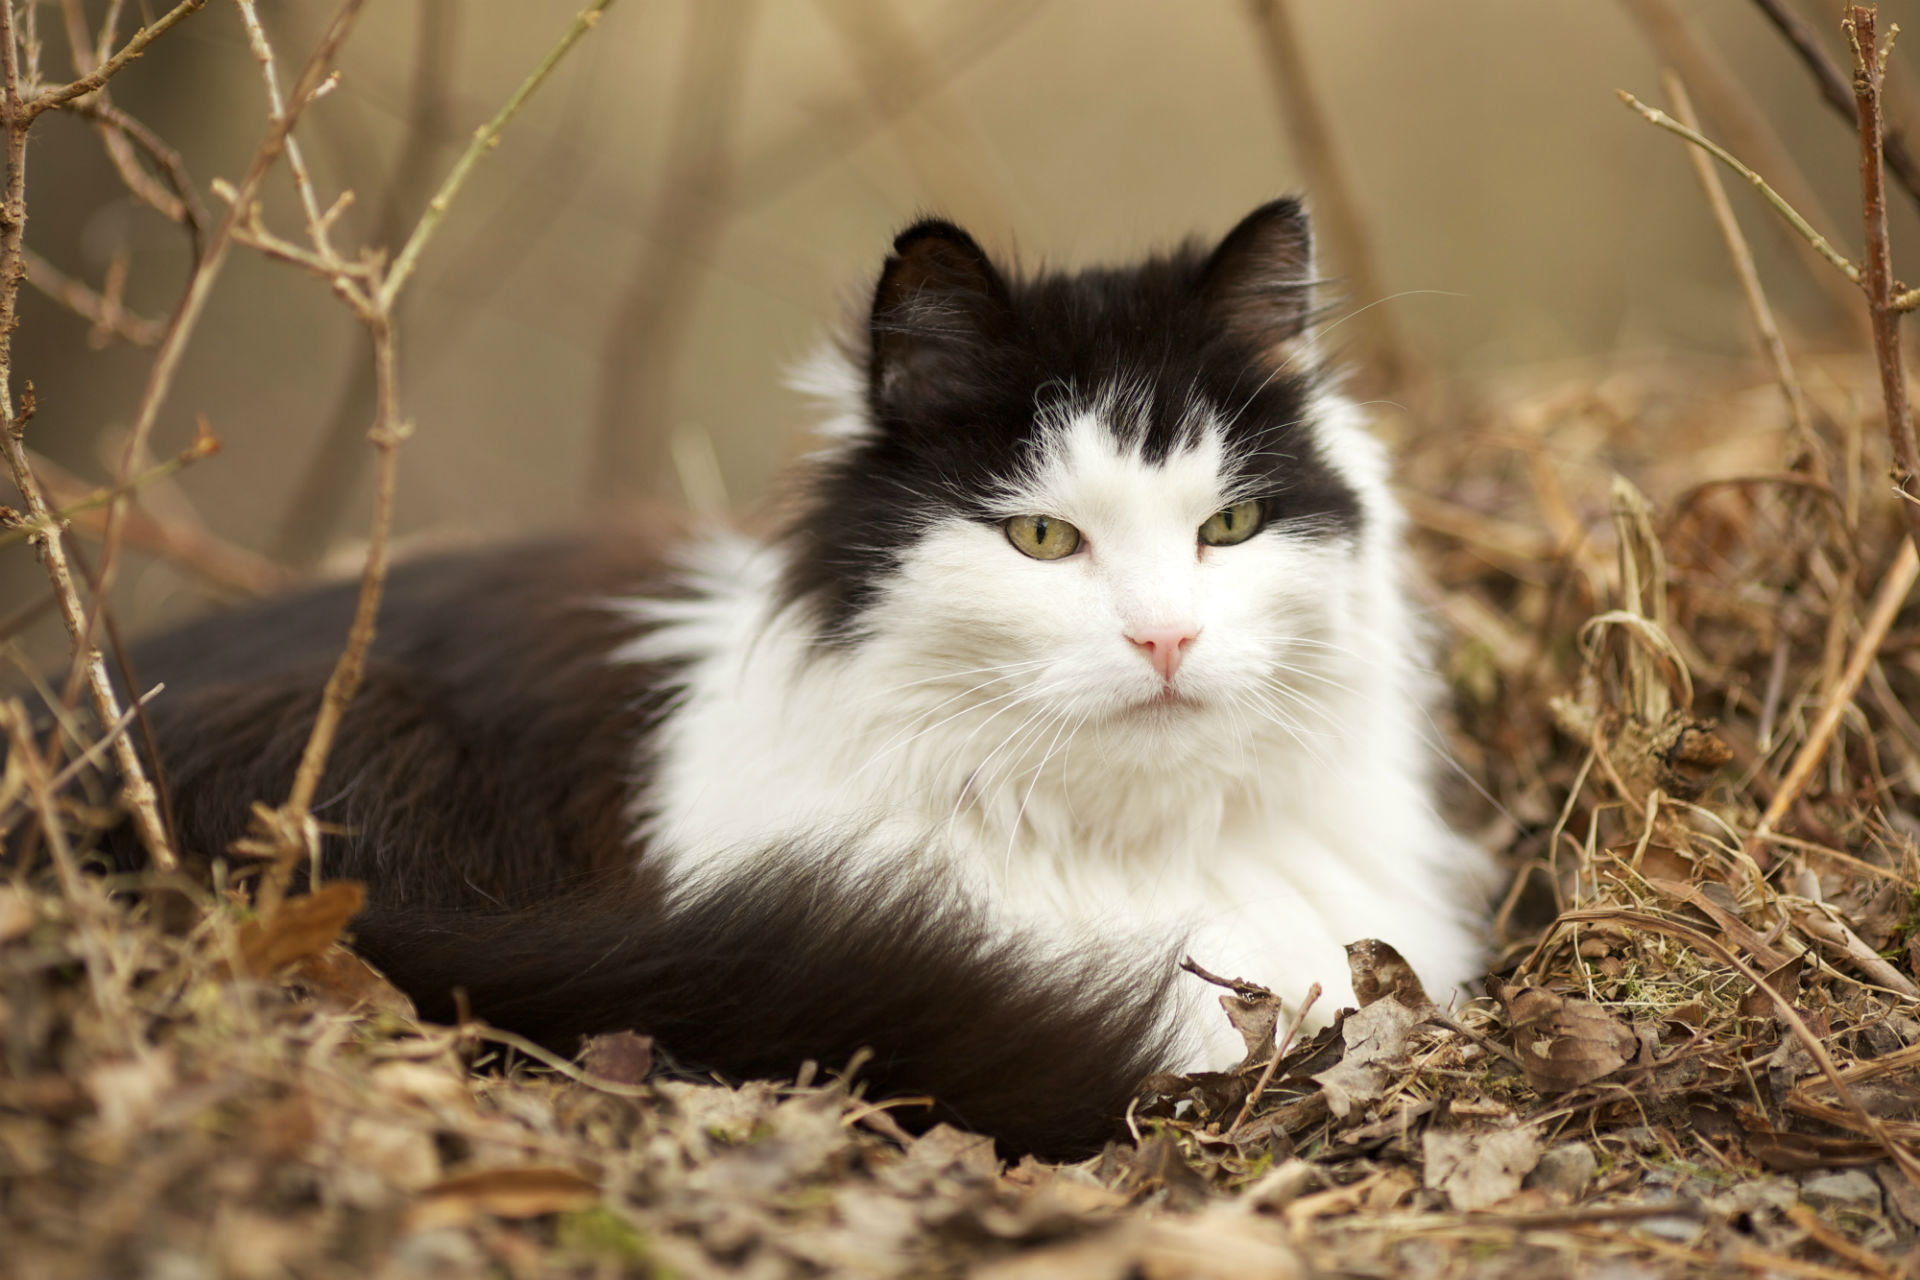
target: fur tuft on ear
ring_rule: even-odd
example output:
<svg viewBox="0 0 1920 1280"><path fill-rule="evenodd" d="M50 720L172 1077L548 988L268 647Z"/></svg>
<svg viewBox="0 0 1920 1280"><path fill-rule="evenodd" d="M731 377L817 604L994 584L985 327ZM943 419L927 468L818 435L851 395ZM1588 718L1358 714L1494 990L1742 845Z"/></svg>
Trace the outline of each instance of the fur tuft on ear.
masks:
<svg viewBox="0 0 1920 1280"><path fill-rule="evenodd" d="M1314 275L1312 235L1308 215L1298 198L1281 198L1255 209L1224 237L1203 270L1201 286L1208 306L1225 332L1279 363L1298 365L1311 353L1309 330L1314 317L1313 299Z"/></svg>
<svg viewBox="0 0 1920 1280"><path fill-rule="evenodd" d="M928 219L914 224L896 238L875 291L869 324L871 343L868 386L877 409L899 404L922 392L974 348L1003 336L1012 320L1008 285L977 242L961 228L944 220Z"/></svg>

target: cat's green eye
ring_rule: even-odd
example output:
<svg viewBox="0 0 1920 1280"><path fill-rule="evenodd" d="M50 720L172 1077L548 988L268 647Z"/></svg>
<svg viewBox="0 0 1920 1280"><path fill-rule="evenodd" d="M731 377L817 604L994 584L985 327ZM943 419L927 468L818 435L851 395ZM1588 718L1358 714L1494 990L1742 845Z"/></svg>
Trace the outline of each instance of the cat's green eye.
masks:
<svg viewBox="0 0 1920 1280"><path fill-rule="evenodd" d="M1238 503L1217 512L1200 526L1199 538L1202 543L1215 546L1230 545L1244 541L1260 528L1262 514L1259 502L1250 500Z"/></svg>
<svg viewBox="0 0 1920 1280"><path fill-rule="evenodd" d="M1075 526L1053 517L1033 515L1011 517L1003 526L1012 545L1029 557L1044 560L1060 559L1071 554L1080 546L1081 534Z"/></svg>

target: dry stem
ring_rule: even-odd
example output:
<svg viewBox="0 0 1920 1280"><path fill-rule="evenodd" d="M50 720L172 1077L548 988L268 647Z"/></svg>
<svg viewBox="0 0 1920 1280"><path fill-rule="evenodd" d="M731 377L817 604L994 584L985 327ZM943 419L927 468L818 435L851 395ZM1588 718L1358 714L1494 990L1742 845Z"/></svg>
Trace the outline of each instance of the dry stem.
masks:
<svg viewBox="0 0 1920 1280"><path fill-rule="evenodd" d="M91 73L65 85L46 91L22 105L14 127L23 127L44 111L64 105L99 89L128 64L141 55L152 41L182 20L204 6L207 0L182 0L174 8L150 25L138 30L124 47Z"/></svg>
<svg viewBox="0 0 1920 1280"><path fill-rule="evenodd" d="M11 338L17 319L18 290L25 273L23 238L26 209L24 191L27 138L32 119L21 99L12 0L0 0L0 75L0 111L4 112L7 154L4 207L0 209L0 444L31 521L50 531L38 542L64 621L74 645L75 676L88 686L103 730L120 720L120 706L102 655L88 640L89 621L59 531L29 464L24 445L24 426L32 414L31 384L16 414L11 383ZM169 870L178 864L161 815L157 796L130 741L123 736L114 740L114 761L120 773L122 795L140 839L157 866Z"/></svg>
<svg viewBox="0 0 1920 1280"><path fill-rule="evenodd" d="M1748 856L1754 856L1808 785L1870 665L1875 661L1879 648L1920 572L1920 556L1916 555L1914 541L1904 541L1873 602L1872 608L1839 682L1791 764L1756 827L1743 846Z"/></svg>
<svg viewBox="0 0 1920 1280"><path fill-rule="evenodd" d="M1899 341L1899 322L1887 224L1882 161L1883 130L1880 97L1887 51L1880 50L1876 36L1876 7L1853 5L1846 28L1855 53L1854 91L1859 113L1860 162L1867 263L1862 283L1867 295L1887 421L1894 459L1893 477L1911 540L1920 547L1920 494L1913 489L1920 472L1920 448L1916 444Z"/></svg>
<svg viewBox="0 0 1920 1280"><path fill-rule="evenodd" d="M1811 224L1827 229L1837 225L1752 93L1732 74L1712 46L1702 40L1682 11L1681 0L1620 0L1636 20L1661 60L1675 70L1692 89L1699 107L1732 151L1745 157L1769 177L1790 204L1804 213ZM1866 320L1852 292L1823 269L1810 245L1785 228L1771 223L1767 229L1782 236L1787 246L1808 269L1809 280L1822 292L1835 318L1864 341L1867 336Z"/></svg>
<svg viewBox="0 0 1920 1280"><path fill-rule="evenodd" d="M1706 154L1698 148L1689 148L1687 153L1722 236L1765 353L1788 404L1792 426L1802 445L1811 441L1811 416L1805 394L1791 363L1752 256L1723 187ZM1682 79L1669 70L1663 81L1680 123L1697 132L1698 123Z"/></svg>
<svg viewBox="0 0 1920 1280"><path fill-rule="evenodd" d="M296 82L285 112L275 117L215 231L175 313L154 362L122 454L117 484L124 485L145 453L161 407L168 395L186 345L201 317L239 226L305 106L311 101L365 0L343 0ZM95 589L96 612L111 586L117 553L123 534L129 500L122 496L109 505ZM92 620L90 616L79 643L91 646Z"/></svg>
<svg viewBox="0 0 1920 1280"><path fill-rule="evenodd" d="M1623 102L1650 122L1679 136L1708 152L1751 184L1761 195L1818 253L1856 284L1862 279L1860 269L1836 249L1787 201L1757 173L1729 152L1700 133L1641 101L1625 90L1618 90L1618 95Z"/></svg>
<svg viewBox="0 0 1920 1280"><path fill-rule="evenodd" d="M1859 123L1859 111L1849 79L1827 54L1813 29L1782 0L1753 0L1787 40L1815 80L1823 99L1857 129ZM1912 199L1920 204L1920 168L1898 134L1884 134L1883 152L1888 166Z"/></svg>
<svg viewBox="0 0 1920 1280"><path fill-rule="evenodd" d="M1280 101L1281 114L1323 218L1334 260L1352 283L1350 292L1370 308L1366 321L1373 360L1387 386L1401 386L1416 374L1416 363L1387 306L1373 305L1389 298L1364 219L1319 100L1287 0L1247 0L1273 89Z"/></svg>
<svg viewBox="0 0 1920 1280"><path fill-rule="evenodd" d="M372 348L376 390L375 422L367 435L379 454L373 521L354 614L344 649L332 670L286 801L277 807L255 804L252 833L234 845L237 851L272 859L273 865L261 889L259 905L269 920L277 911L294 868L304 856L310 867L310 885L319 882L321 828L310 812L339 728L361 681L374 637L389 562L399 445L412 429L401 419L393 309L424 248L478 160L496 145L503 127L541 85L567 51L594 26L612 0L592 0L490 122L479 128L428 204L400 253L383 272L373 256L353 264L341 258L328 240L329 217L319 214L317 199L307 199L309 247L277 239L262 226L250 195L235 194L224 229L244 214L244 229L232 233L326 280L366 327ZM273 54L262 27L251 21L248 29L274 101ZM311 62L289 105L273 115L276 130L311 96L316 67Z"/></svg>

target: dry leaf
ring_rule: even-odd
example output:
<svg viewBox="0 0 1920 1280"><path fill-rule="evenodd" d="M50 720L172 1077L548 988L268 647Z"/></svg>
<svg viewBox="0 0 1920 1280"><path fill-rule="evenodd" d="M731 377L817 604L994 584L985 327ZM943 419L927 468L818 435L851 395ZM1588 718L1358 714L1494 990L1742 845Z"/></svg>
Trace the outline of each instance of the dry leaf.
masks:
<svg viewBox="0 0 1920 1280"><path fill-rule="evenodd" d="M1346 1016L1340 1027L1345 1050L1339 1063L1311 1077L1321 1084L1327 1105L1335 1116L1345 1120L1355 1108L1378 1099L1389 1078L1385 1066L1405 1059L1407 1034L1422 1020L1422 1014L1394 1000L1381 1000Z"/></svg>
<svg viewBox="0 0 1920 1280"><path fill-rule="evenodd" d="M1632 1030L1599 1004L1537 987L1503 990L1502 995L1510 1017L1515 1045L1529 1083L1541 1093L1564 1093L1606 1076L1633 1059L1640 1043Z"/></svg>
<svg viewBox="0 0 1920 1280"><path fill-rule="evenodd" d="M246 922L239 931L238 942L244 967L252 976L265 977L294 962L323 953L336 942L347 923L361 910L365 900L365 887L356 882L342 880L325 883L312 893L284 900L272 918Z"/></svg>
<svg viewBox="0 0 1920 1280"><path fill-rule="evenodd" d="M1246 1047L1246 1054L1233 1070L1239 1071L1258 1063L1264 1064L1276 1051L1275 1035L1282 1006L1280 998L1269 991L1244 994L1227 994L1219 998L1230 1022L1241 1037Z"/></svg>
<svg viewBox="0 0 1920 1280"><path fill-rule="evenodd" d="M1471 1132L1429 1130L1422 1136L1425 1187L1445 1195L1456 1210L1471 1211L1489 1208L1518 1193L1525 1178L1539 1162L1543 1149L1538 1135L1532 1127Z"/></svg>
<svg viewBox="0 0 1920 1280"><path fill-rule="evenodd" d="M1381 998L1390 996L1409 1009L1424 1010L1431 1008L1432 1003L1414 969L1393 947L1376 939L1367 939L1346 946L1346 952L1356 997L1363 1009Z"/></svg>

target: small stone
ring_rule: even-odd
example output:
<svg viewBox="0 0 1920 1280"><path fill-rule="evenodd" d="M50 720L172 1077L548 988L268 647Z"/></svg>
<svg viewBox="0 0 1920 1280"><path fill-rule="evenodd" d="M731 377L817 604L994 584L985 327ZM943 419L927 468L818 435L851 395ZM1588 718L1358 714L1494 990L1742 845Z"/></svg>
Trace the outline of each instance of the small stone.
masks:
<svg viewBox="0 0 1920 1280"><path fill-rule="evenodd" d="M1879 1187L1872 1175L1861 1169L1851 1169L1844 1172L1829 1173L1809 1176L1801 1182L1801 1199L1817 1207L1878 1215L1881 1209L1881 1195Z"/></svg>
<svg viewBox="0 0 1920 1280"><path fill-rule="evenodd" d="M1569 1200L1576 1200L1584 1194L1598 1168L1597 1158L1591 1147L1581 1142L1573 1142L1554 1147L1544 1154L1524 1183L1526 1188L1544 1190L1564 1196Z"/></svg>

